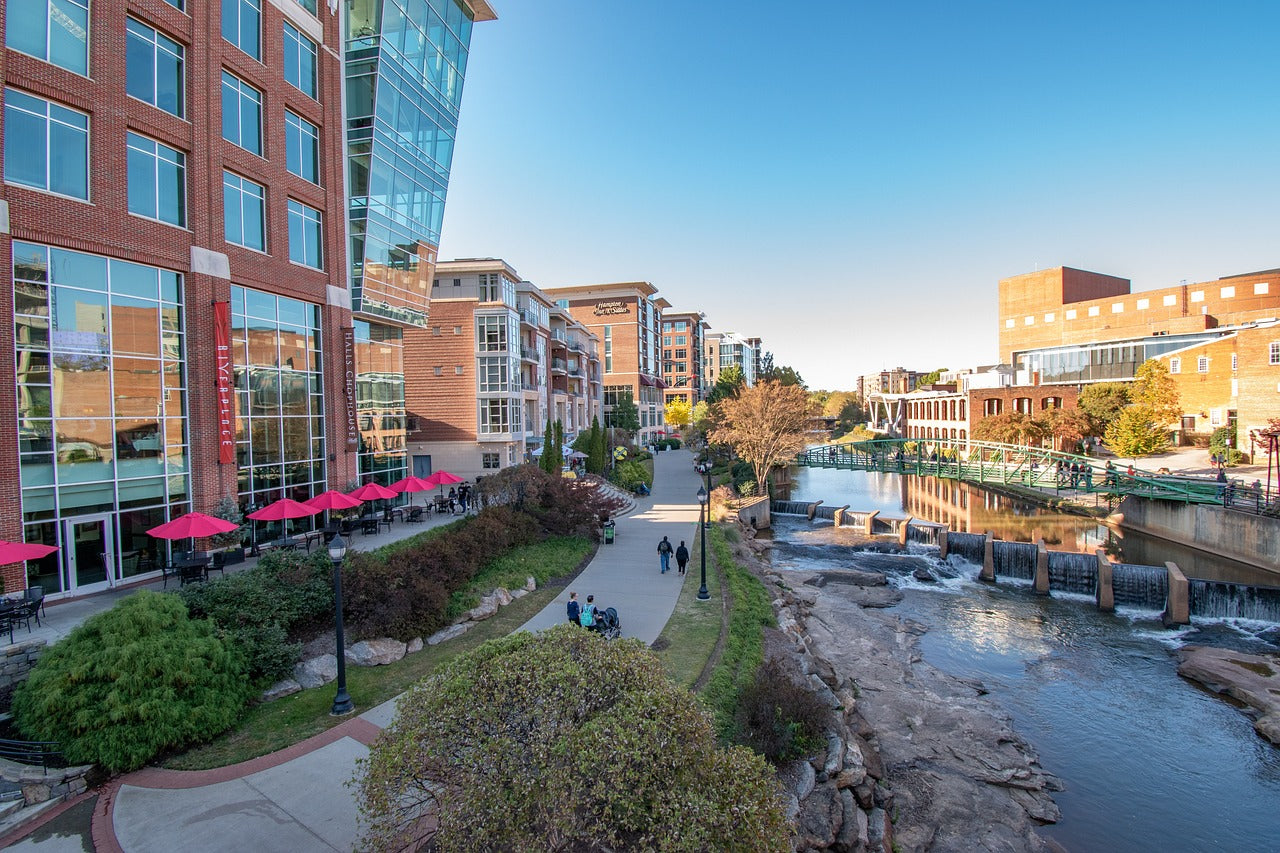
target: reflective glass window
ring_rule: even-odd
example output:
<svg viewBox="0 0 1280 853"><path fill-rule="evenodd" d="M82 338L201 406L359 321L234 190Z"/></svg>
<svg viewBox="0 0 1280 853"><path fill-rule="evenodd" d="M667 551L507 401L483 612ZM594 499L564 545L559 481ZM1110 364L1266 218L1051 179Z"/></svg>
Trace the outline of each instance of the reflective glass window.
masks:
<svg viewBox="0 0 1280 853"><path fill-rule="evenodd" d="M305 36L296 28L286 21L283 26L284 70L285 80L311 98L316 98L317 88L317 46L313 41Z"/></svg>
<svg viewBox="0 0 1280 853"><path fill-rule="evenodd" d="M185 226L185 155L181 152L150 139L133 133L127 133L128 164L128 204L130 212L179 226Z"/></svg>
<svg viewBox="0 0 1280 853"><path fill-rule="evenodd" d="M50 192L87 200L89 196L88 167L89 117L85 114L13 89L6 88L4 133L5 157L4 177L6 181Z"/></svg>
<svg viewBox="0 0 1280 853"><path fill-rule="evenodd" d="M223 138L255 154L262 155L262 95L258 90L228 72L222 71L222 134Z"/></svg>
<svg viewBox="0 0 1280 853"><path fill-rule="evenodd" d="M224 235L227 242L262 251L266 251L265 234L265 188L230 172L224 172Z"/></svg>
<svg viewBox="0 0 1280 853"><path fill-rule="evenodd" d="M320 212L295 200L289 199L288 206L290 261L319 269L322 265L322 228Z"/></svg>
<svg viewBox="0 0 1280 853"><path fill-rule="evenodd" d="M184 74L185 52L183 45L130 17L127 21L126 64L126 88L129 95L180 117L184 115Z"/></svg>
<svg viewBox="0 0 1280 853"><path fill-rule="evenodd" d="M259 0L221 0L221 29L223 38L255 59L260 59L261 4Z"/></svg>
<svg viewBox="0 0 1280 853"><path fill-rule="evenodd" d="M89 53L88 49L89 21L88 4L86 0L8 0L6 7L6 45L13 49L33 56L83 76L88 76Z"/></svg>
<svg viewBox="0 0 1280 853"><path fill-rule="evenodd" d="M286 164L288 171L314 184L319 184L319 165L318 161L319 141L318 127L290 111L285 111Z"/></svg>

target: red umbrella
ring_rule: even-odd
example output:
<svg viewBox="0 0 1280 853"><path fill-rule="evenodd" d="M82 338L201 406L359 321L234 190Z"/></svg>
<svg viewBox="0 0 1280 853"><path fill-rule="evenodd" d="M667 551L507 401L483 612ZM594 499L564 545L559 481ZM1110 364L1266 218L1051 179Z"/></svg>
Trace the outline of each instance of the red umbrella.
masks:
<svg viewBox="0 0 1280 853"><path fill-rule="evenodd" d="M150 529L146 532L152 537L173 540L189 538L201 538L235 530L240 526L233 522L198 512L189 512L184 515Z"/></svg>
<svg viewBox="0 0 1280 853"><path fill-rule="evenodd" d="M326 528L329 524L328 511L333 510L340 510L349 509L359 506L363 503L360 499L352 497L335 490L329 490L303 502L307 505L326 511L325 524Z"/></svg>
<svg viewBox="0 0 1280 853"><path fill-rule="evenodd" d="M33 543L15 542L0 540L0 566L28 560L41 558L59 550L57 547Z"/></svg>
<svg viewBox="0 0 1280 853"><path fill-rule="evenodd" d="M464 482L464 478L456 476L449 472L445 471L440 471L434 473L427 478L427 482L440 487L440 493L443 494L443 485L450 485Z"/></svg>
<svg viewBox="0 0 1280 853"><path fill-rule="evenodd" d="M289 536L288 519L313 516L322 510L285 497L247 515L249 519L272 521L280 520L285 522L284 527L285 538Z"/></svg>
<svg viewBox="0 0 1280 853"><path fill-rule="evenodd" d="M348 493L350 497L356 498L363 501L397 498L398 492L373 482L370 482Z"/></svg>
<svg viewBox="0 0 1280 853"><path fill-rule="evenodd" d="M390 488L399 493L427 491L435 485L429 479L425 479L414 476L409 476L393 483Z"/></svg>

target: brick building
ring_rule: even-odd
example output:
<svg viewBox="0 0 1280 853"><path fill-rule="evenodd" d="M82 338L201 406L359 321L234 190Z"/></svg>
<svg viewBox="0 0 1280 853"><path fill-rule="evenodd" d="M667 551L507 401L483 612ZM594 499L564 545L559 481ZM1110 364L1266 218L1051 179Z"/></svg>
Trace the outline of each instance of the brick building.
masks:
<svg viewBox="0 0 1280 853"><path fill-rule="evenodd" d="M704 343L705 330L709 327L702 312L680 312L664 311L662 322L663 378L667 387L665 393L664 404L673 400L680 400L692 405L706 398L706 390L703 385Z"/></svg>
<svg viewBox="0 0 1280 853"><path fill-rule="evenodd" d="M56 555L3 569L6 590L37 583L52 597L102 590L157 570L169 548L144 531L191 509L208 512L225 496L246 508L286 496L301 500L367 473L403 471L403 386L399 344L401 327L423 323L430 277L472 22L495 17L484 0L430 0L407 17L391 3L335 15L312 1L280 4L230 0L211 7L141 0L87 4L8 0L3 21L4 140L0 197L0 265L12 284L0 291L15 359L0 378L1 464L15 474L0 486L0 536L60 546ZM410 81L390 113L442 103L431 126L450 147L434 149L428 222L407 240L377 219L393 208L385 184L387 128L373 119L376 85L395 64L381 49L431 18L434 71ZM355 195L360 213L349 226L344 172L351 164ZM344 29L359 21L360 39L344 41ZM363 80L372 99L356 98Z"/></svg>

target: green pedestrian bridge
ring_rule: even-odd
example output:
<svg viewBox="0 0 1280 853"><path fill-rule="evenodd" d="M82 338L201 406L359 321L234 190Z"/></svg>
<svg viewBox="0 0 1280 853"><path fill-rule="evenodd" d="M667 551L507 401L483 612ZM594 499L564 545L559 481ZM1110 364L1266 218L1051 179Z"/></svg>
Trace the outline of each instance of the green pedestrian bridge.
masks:
<svg viewBox="0 0 1280 853"><path fill-rule="evenodd" d="M1096 458L1031 447L986 442L901 439L879 439L811 447L798 455L794 464L807 467L902 473L958 480L979 485L1012 485L1060 494L1064 497L1094 494L1114 501L1130 495L1149 499L1201 504L1220 504L1258 511L1267 505L1267 497L1260 488L1212 478L1184 476L1133 469L1122 463L1110 467Z"/></svg>

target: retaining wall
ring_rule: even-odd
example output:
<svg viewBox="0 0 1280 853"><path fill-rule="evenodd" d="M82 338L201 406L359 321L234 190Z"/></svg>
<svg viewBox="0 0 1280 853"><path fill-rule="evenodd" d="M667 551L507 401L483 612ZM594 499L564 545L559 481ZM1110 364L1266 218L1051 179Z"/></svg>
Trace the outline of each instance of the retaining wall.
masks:
<svg viewBox="0 0 1280 853"><path fill-rule="evenodd" d="M1280 554L1280 519L1259 516L1210 505L1192 505L1127 497L1119 504L1118 515L1123 518L1111 517L1123 526L1271 571L1276 571L1275 555Z"/></svg>

